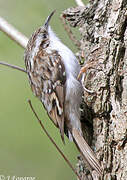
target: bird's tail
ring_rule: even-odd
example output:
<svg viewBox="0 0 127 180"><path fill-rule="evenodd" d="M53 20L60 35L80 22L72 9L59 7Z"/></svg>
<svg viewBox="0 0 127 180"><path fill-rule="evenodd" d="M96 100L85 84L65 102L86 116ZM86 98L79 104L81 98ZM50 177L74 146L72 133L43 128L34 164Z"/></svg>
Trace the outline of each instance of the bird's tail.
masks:
<svg viewBox="0 0 127 180"><path fill-rule="evenodd" d="M84 139L80 133L77 129L73 128L72 130L72 134L75 142L81 152L81 155L82 153L84 159L85 159L92 169L93 169L100 175L98 176L102 176L102 169L99 162L95 156L94 152L92 150Z"/></svg>

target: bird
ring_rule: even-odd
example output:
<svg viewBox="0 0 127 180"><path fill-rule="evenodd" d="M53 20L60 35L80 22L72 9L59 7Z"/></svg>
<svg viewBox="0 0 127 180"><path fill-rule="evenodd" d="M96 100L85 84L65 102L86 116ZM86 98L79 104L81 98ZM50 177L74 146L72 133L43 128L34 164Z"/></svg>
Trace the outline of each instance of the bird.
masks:
<svg viewBox="0 0 127 180"><path fill-rule="evenodd" d="M31 36L28 42L24 55L26 70L31 88L34 94L42 103L48 115L54 124L59 129L62 141L65 142L64 137L65 133L69 140L74 141L77 147L84 159L93 170L95 170L101 177L102 171L100 164L95 155L93 151L89 146L83 137L83 134L80 119L80 108L83 92L83 88L79 76L81 69L77 59L71 50L65 45L61 41L56 35L49 24L50 21L55 12L55 9L47 18L42 26L37 29Z"/></svg>

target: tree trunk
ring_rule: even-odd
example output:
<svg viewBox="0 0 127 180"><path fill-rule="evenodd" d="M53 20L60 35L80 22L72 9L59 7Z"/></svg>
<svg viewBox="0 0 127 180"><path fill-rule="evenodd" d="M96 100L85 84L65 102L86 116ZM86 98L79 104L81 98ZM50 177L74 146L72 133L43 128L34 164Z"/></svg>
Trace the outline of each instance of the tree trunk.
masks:
<svg viewBox="0 0 127 180"><path fill-rule="evenodd" d="M93 62L94 66L87 71L83 80L83 86L95 92L93 93L89 93L84 90L84 104L85 108L84 115L84 122L86 127L88 128L84 130L89 134L87 139L89 143L90 141L89 137L93 137L91 146L95 152L104 170L103 180L127 180L127 71L126 73L127 65L127 4L127 0L91 0L87 6L83 7L79 7L67 9L62 13L71 26L75 27L78 26L81 33L81 40L80 53L84 54L85 63ZM83 161L79 157L78 169L84 180L88 179L92 179L84 167Z"/></svg>

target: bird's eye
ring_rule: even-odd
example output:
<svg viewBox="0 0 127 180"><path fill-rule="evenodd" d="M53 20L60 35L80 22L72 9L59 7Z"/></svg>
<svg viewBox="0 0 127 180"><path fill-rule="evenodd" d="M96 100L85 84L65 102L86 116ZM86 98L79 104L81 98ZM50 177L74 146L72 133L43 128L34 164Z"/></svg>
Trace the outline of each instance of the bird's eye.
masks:
<svg viewBox="0 0 127 180"><path fill-rule="evenodd" d="M45 39L47 38L47 34L45 33L44 32L42 36L44 40Z"/></svg>

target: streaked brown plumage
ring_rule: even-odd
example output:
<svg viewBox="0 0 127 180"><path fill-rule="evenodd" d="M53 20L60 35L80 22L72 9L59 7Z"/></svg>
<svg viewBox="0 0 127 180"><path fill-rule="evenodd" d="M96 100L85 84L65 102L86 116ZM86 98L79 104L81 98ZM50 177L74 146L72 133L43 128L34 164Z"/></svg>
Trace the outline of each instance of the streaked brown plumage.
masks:
<svg viewBox="0 0 127 180"><path fill-rule="evenodd" d="M94 153L83 138L82 136L82 132L80 120L80 113L79 109L81 102L83 89L81 83L77 79L78 75L80 71L80 67L76 58L70 49L69 49L63 44L61 42L56 36L53 32L48 24L54 12L52 12L45 22L44 26L40 27L35 33L33 33L28 43L25 53L25 60L26 70L28 75L31 88L33 92L40 100L43 104L50 118L57 128L59 128L62 139L64 143L64 133L71 139L75 142L82 154L84 158L92 168L96 170L99 175L101 175L102 171L99 163L94 154Z"/></svg>
<svg viewBox="0 0 127 180"><path fill-rule="evenodd" d="M40 48L37 54L34 59L34 67L33 72L29 61L25 61L29 78L30 85L33 92L42 102L44 106L47 111L49 116L53 122L60 130L61 136L64 141L64 98L60 98L65 96L65 84L66 78L64 65L61 60L61 58L57 51L52 51L52 53L48 53ZM43 64L42 62L43 59ZM57 107L56 105L57 102ZM27 55L26 58L27 59Z"/></svg>

